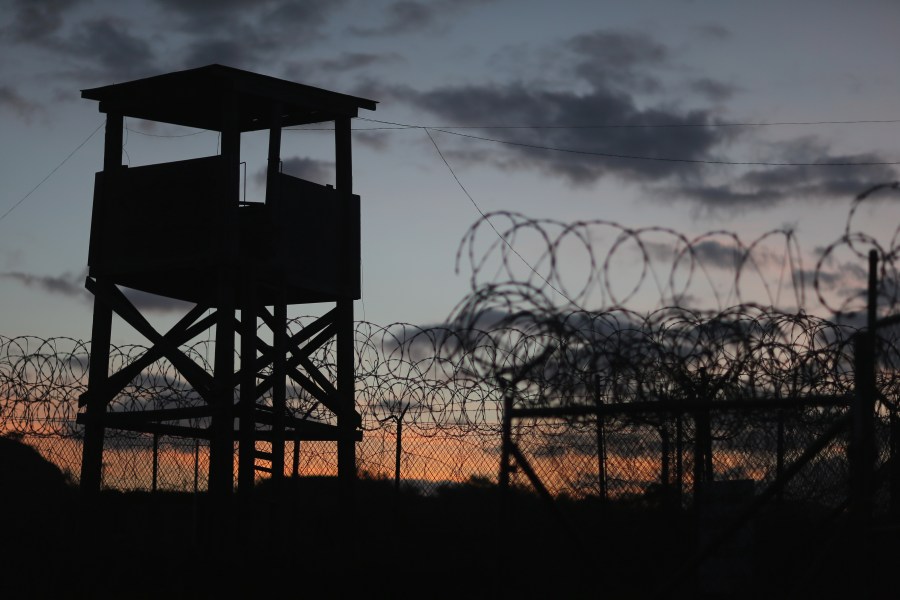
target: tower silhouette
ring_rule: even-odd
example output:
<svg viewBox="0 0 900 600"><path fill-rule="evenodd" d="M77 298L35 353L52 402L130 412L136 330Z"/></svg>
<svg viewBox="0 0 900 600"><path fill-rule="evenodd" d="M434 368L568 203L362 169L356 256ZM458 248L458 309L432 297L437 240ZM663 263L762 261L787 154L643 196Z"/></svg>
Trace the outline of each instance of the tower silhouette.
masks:
<svg viewBox="0 0 900 600"><path fill-rule="evenodd" d="M220 499L230 495L234 486L234 443L238 448L238 490L249 495L258 469L277 479L285 472L285 440L328 440L337 442L338 477L349 487L356 476L355 443L361 438L360 419L354 404L353 300L360 298L360 198L352 193L351 122L360 109L375 110L376 102L220 65L208 66L82 91L82 97L97 101L106 118L104 169L96 175L86 287L94 296L88 391L81 397L78 421L85 426L80 486L85 498L98 493L101 483L106 428L210 440L208 494ZM213 156L130 168L122 164L123 126L125 116L220 132L220 152ZM334 122L336 184L323 186L280 172L281 134L284 127L323 122ZM189 405L164 405L145 410L109 411L109 403L148 366L166 358L203 401ZM240 195L241 135L246 132L269 131L265 202L245 202ZM194 305L168 332L158 332L120 288L124 287L185 301ZM114 313L150 341L146 353L111 373L110 346ZM288 378L305 391L332 416L327 422L310 420L289 410L285 401ZM288 332L288 305L329 302L335 306L295 334ZM212 365L206 366L182 350L185 344L204 333L216 344ZM317 367L310 358L317 348L335 342L335 365L326 371ZM271 450L257 448L269 441Z"/></svg>

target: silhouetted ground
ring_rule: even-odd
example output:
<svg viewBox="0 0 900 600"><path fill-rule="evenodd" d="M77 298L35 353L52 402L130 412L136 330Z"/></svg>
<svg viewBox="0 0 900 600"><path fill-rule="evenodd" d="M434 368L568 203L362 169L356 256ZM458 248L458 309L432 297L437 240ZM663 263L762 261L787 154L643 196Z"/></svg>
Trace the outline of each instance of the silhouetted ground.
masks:
<svg viewBox="0 0 900 600"><path fill-rule="evenodd" d="M867 590L876 598L898 598L893 569L898 562L898 532L883 526L866 543L853 536L842 518L832 519L816 506L784 505L755 519L739 547L723 550L705 570L690 573L677 588L670 586L697 545L698 519L689 511L665 509L647 498L601 504L595 499L559 500L552 511L536 496L516 491L502 520L496 487L480 482L446 488L429 497L407 490L395 495L391 481L360 480L356 488L356 518L342 525L337 481L328 477L287 480L278 495L266 481L255 490L251 516L234 497L232 529L211 527L206 496L177 493L102 493L95 511L78 510L76 492L59 472L41 466L30 452L0 439L0 473L2 477L3 563L0 598L258 598L262 597L463 598L857 598Z"/></svg>

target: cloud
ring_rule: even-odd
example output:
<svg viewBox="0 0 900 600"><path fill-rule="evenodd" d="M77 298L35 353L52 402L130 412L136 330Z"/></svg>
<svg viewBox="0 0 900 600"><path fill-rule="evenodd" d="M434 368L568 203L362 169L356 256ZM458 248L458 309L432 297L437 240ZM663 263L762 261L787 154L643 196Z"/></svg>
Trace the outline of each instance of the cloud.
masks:
<svg viewBox="0 0 900 600"><path fill-rule="evenodd" d="M689 82L689 88L693 91L701 95L711 102L722 102L733 97L738 90L738 87L731 84L704 77Z"/></svg>
<svg viewBox="0 0 900 600"><path fill-rule="evenodd" d="M211 64L221 64L238 68L251 68L261 59L262 53L258 44L247 43L247 37L239 38L228 36L224 36L220 38L210 38L198 40L190 44L186 51L186 57L183 64L184 68L192 68L204 66Z"/></svg>
<svg viewBox="0 0 900 600"><path fill-rule="evenodd" d="M390 3L384 11L386 16L384 24L373 27L350 27L350 33L361 36L391 36L435 30L446 24L446 20L448 13L490 3L494 0L436 0L429 2L414 0L401 0Z"/></svg>
<svg viewBox="0 0 900 600"><path fill-rule="evenodd" d="M376 67L380 65L389 65L403 62L403 57L395 53L344 52L333 58L318 60L287 61L283 70L283 76L287 79L300 82L326 78L332 75ZM367 97L362 93L357 92L358 96Z"/></svg>
<svg viewBox="0 0 900 600"><path fill-rule="evenodd" d="M13 22L10 28L11 37L18 42L39 44L45 42L60 30L65 21L66 12L83 0L12 0Z"/></svg>
<svg viewBox="0 0 900 600"><path fill-rule="evenodd" d="M104 18L83 22L71 38L63 43L63 49L68 53L95 62L103 73L117 80L131 79L152 74L155 64L154 52L149 42L130 33L128 22L114 18Z"/></svg>
<svg viewBox="0 0 900 600"><path fill-rule="evenodd" d="M187 34L190 40L184 50L183 66L188 68L217 63L246 68L258 68L287 51L295 51L325 37L325 28L331 15L346 4L346 0L307 0L300 2L285 0L227 0L222 2L202 0L156 0L157 4L177 20L179 30Z"/></svg>
<svg viewBox="0 0 900 600"><path fill-rule="evenodd" d="M888 165L824 167L813 164L790 164L735 167L730 180L715 177L723 171L704 162L722 160L726 145L749 137L748 129L721 127L720 108L683 107L670 101L652 101L662 91L687 87L702 99L720 104L732 98L738 87L709 77L694 78L673 86L670 78L679 72L671 49L640 32L600 30L565 39L546 55L556 62L542 70L571 75L571 79L553 84L539 78L482 84L448 85L421 91L408 86L385 86L370 82L367 90L371 96L410 104L450 127L486 125L482 130L431 132L443 151L455 164L487 164L506 170L530 170L561 178L572 185L587 187L607 177L639 183L652 195L664 200L681 199L706 209L738 210L768 207L794 198L815 201L850 198L875 183L899 179L894 168ZM808 137L769 146L769 153L760 162L780 163L854 163L881 162L885 159L873 153L844 154L833 151L830 145L816 138ZM466 134L510 143L465 139ZM503 129L490 128L494 124L522 126Z"/></svg>
<svg viewBox="0 0 900 600"><path fill-rule="evenodd" d="M232 15L240 9L247 10L279 4L271 0L155 0L156 3L166 9L179 14L182 16L196 21L198 25L205 21L209 25L209 19L214 19L224 15Z"/></svg>
<svg viewBox="0 0 900 600"><path fill-rule="evenodd" d="M577 56L574 72L597 89L612 89L619 88L642 91L657 91L660 86L659 80L647 72L648 67L664 66L670 58L668 49L645 34L632 32L606 31L602 30L576 36L567 41L565 46Z"/></svg>
<svg viewBox="0 0 900 600"><path fill-rule="evenodd" d="M880 162L885 159L873 153L845 154L833 154L828 146L815 138L808 137L785 143L773 149L773 162L813 162L811 164L776 166L750 169L727 183L701 185L684 185L658 190L664 195L676 195L710 209L768 207L791 199L838 200L848 200L876 183L898 179L897 170L889 165L822 167L814 163L857 163Z"/></svg>
<svg viewBox="0 0 900 600"><path fill-rule="evenodd" d="M725 269L735 269L740 266L745 256L745 252L736 246L722 243L715 240L707 239L699 242L691 246L694 256L702 262L707 265Z"/></svg>
<svg viewBox="0 0 900 600"><path fill-rule="evenodd" d="M63 30L60 19L65 9L74 6L75 2L64 2L60 0L52 0L46 3L40 2L27 3L34 9L20 9L17 15L17 21L34 19L28 26L17 24L15 40L20 43L33 45L53 53L62 58L69 64L74 60L78 66L66 68L63 74L85 81L100 80L108 83L152 74L155 67L155 53L149 41L131 33L131 23L124 19L110 16L77 22ZM44 5L57 6L60 12L45 15Z"/></svg>
<svg viewBox="0 0 900 600"><path fill-rule="evenodd" d="M698 36L715 41L724 41L730 39L732 36L732 32L727 28L719 24L713 23L704 23L694 27L694 30Z"/></svg>
<svg viewBox="0 0 900 600"><path fill-rule="evenodd" d="M29 288L36 289L52 294L85 299L90 296L83 286L86 270L77 274L71 273L65 273L60 276L41 276L17 271L0 273L0 278L17 282Z"/></svg>
<svg viewBox="0 0 900 600"><path fill-rule="evenodd" d="M691 160L708 159L713 149L733 133L723 129L680 126L714 122L712 114L704 110L680 111L663 107L645 109L638 107L633 96L604 88L596 88L586 93L540 89L519 82L503 85L443 87L424 92L408 89L387 91L396 99L408 101L450 123L464 125L487 122L523 125L541 125L542 129L497 131L486 129L481 135L517 143L598 153L662 158L675 156ZM504 169L538 170L562 178L575 185L589 185L608 175L644 182L699 172L699 164L593 156L524 147L507 146L499 153L495 144L485 148L484 143L465 140L465 147L473 163L487 160ZM621 127L597 129L588 125L606 123L615 124ZM660 128L640 127L649 123L669 126ZM447 141L447 134L440 134L440 141Z"/></svg>
<svg viewBox="0 0 900 600"><path fill-rule="evenodd" d="M356 27L352 29L356 34L373 36L382 35L395 35L425 29L431 26L437 20L438 12L430 5L425 3L407 0L390 3L386 11L387 16L386 23L379 27L370 28L362 27Z"/></svg>
<svg viewBox="0 0 900 600"><path fill-rule="evenodd" d="M9 109L21 118L28 120L40 109L40 105L30 101L25 98L14 89L7 85L0 85L0 109Z"/></svg>
<svg viewBox="0 0 900 600"><path fill-rule="evenodd" d="M671 67L672 52L665 46L643 33L600 30L575 36L558 44L555 52L547 53L556 63L541 70L563 74L569 78L556 87L541 80L522 80L500 83L444 86L423 91L409 87L369 85L375 97L409 103L451 125L506 124L541 128L496 130L488 128L468 133L526 145L574 150L566 152L449 138L448 134L435 134L443 149L456 159L475 164L486 162L507 170L538 170L577 186L588 186L607 176L646 183L677 177L689 178L702 172L702 165L661 160L639 160L582 154L577 152L646 157L652 159L675 157L691 160L709 159L719 145L740 133L733 128L702 127L718 122L714 110L701 108L682 109L670 103L648 104L646 96L664 89L662 71ZM708 93L717 82L708 79L705 84ZM718 93L725 93L728 84L718 84ZM607 124L614 127L594 127Z"/></svg>
<svg viewBox="0 0 900 600"><path fill-rule="evenodd" d="M58 276L45 276L16 271L0 272L0 279L16 282L28 288L39 290L54 295L67 297L90 303L93 297L86 289L84 284L87 273L87 268L78 273L68 272ZM127 288L122 288L124 295L140 310L147 312L168 312L177 311L182 312L191 305L181 301Z"/></svg>
<svg viewBox="0 0 900 600"><path fill-rule="evenodd" d="M344 53L338 56L334 59L328 59L320 61L315 64L318 69L325 71L337 71L342 72L370 67L374 65L403 61L397 53L382 54L370 53L357 53Z"/></svg>

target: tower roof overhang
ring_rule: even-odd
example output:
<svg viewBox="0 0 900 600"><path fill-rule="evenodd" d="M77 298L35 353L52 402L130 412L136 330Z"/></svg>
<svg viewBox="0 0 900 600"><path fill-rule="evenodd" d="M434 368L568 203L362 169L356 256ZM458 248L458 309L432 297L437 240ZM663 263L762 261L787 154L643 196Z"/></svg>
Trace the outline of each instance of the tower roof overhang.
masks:
<svg viewBox="0 0 900 600"><path fill-rule="evenodd" d="M237 126L241 132L269 129L276 114L282 127L333 121L340 118L357 117L359 109L375 110L377 103L372 100L327 90L217 64L205 66L81 91L83 98L99 101L101 112L221 132L230 126L226 123L234 118L233 107L237 108Z"/></svg>

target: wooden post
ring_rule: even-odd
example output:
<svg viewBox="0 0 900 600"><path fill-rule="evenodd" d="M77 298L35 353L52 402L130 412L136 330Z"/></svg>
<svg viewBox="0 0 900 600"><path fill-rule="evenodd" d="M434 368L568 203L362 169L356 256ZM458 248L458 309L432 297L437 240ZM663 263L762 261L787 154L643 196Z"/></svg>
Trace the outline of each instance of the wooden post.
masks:
<svg viewBox="0 0 900 600"><path fill-rule="evenodd" d="M336 352L337 382L340 410L337 421L340 439L337 444L338 448L338 474L345 497L352 503L353 483L356 477L355 434L357 423L355 416L355 364L353 299L349 294L343 298L338 299L336 319L337 329L337 347ZM336 189L345 194L352 194L352 164L350 118L342 117L335 120L336 172ZM345 281L351 271L349 247L350 241L345 238L339 265ZM353 228L344 225L342 231L347 232Z"/></svg>
<svg viewBox="0 0 900 600"><path fill-rule="evenodd" d="M285 299L281 296L274 307L274 313L275 331L273 331L273 346L274 354L272 374L273 380L272 396L273 412L272 469L272 479L276 484L283 479L285 467L285 426L286 404L287 350L287 307Z"/></svg>
<svg viewBox="0 0 900 600"><path fill-rule="evenodd" d="M223 102L223 119L225 124L221 136L221 152L224 163L224 173L227 183L228 197L223 199L224 204L216 224L223 233L219 250L214 368L216 395L211 427L209 486L209 494L223 510L226 498L231 496L234 480L233 470L234 452L234 393L235 303L234 261L237 255L237 212L239 207L240 157L240 131L238 127L238 110L236 98L230 98Z"/></svg>
<svg viewBox="0 0 900 600"><path fill-rule="evenodd" d="M96 495L100 491L102 476L102 460L105 431L104 418L106 407L106 397L105 390L108 377L112 318L112 310L100 300L95 297L93 314L88 389L90 393L86 408L86 418L80 481L80 490L83 496L88 497Z"/></svg>
<svg viewBox="0 0 900 600"><path fill-rule="evenodd" d="M863 526L871 516L873 472L876 450L874 440L874 417L876 386L875 367L876 355L877 271L878 253L873 249L869 255L869 283L868 287L867 328L857 333L854 340L855 397L852 412L853 418L850 445L851 484L850 497L851 514Z"/></svg>
<svg viewBox="0 0 900 600"><path fill-rule="evenodd" d="M240 351L239 450L238 479L238 489L245 506L250 500L255 478L255 434L256 374L255 366L256 356L257 324L256 301L252 276L245 267L242 280L243 304L241 310Z"/></svg>
<svg viewBox="0 0 900 600"><path fill-rule="evenodd" d="M105 431L104 417L108 400L105 391L109 374L109 366L112 320L112 309L95 297L94 299L88 388L89 396L85 412L86 418L80 478L80 491L85 497L93 496L99 492L102 480L102 460ZM122 151L124 119L122 115L117 113L107 113L105 134L104 157L104 174L110 174L122 167Z"/></svg>

